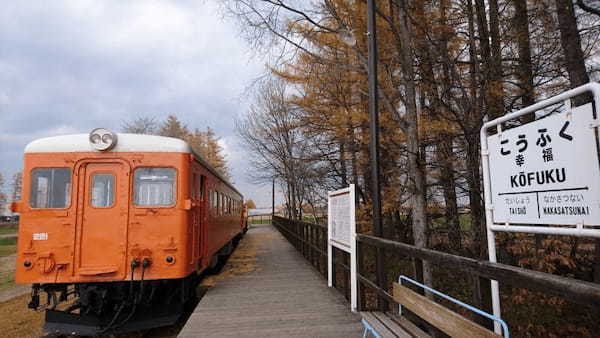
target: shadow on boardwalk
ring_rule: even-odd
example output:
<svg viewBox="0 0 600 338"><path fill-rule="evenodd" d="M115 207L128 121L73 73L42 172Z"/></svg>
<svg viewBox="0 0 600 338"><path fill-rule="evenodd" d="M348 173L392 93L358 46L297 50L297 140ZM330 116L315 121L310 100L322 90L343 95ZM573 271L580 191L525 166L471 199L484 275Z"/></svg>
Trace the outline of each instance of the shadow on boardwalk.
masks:
<svg viewBox="0 0 600 338"><path fill-rule="evenodd" d="M189 318L179 337L269 337L297 336L302 337L362 337L362 328L359 315L351 313L348 304L343 297L334 290L327 287L326 282L282 236L270 225L254 225L247 234L238 248L234 259L227 264L239 264L237 271L209 283L214 285L203 298Z"/></svg>

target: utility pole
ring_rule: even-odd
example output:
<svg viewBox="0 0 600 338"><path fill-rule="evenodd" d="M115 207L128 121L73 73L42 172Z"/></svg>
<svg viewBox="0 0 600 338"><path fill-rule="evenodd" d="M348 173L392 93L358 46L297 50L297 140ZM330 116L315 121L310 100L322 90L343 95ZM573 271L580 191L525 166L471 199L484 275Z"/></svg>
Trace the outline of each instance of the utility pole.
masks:
<svg viewBox="0 0 600 338"><path fill-rule="evenodd" d="M275 212L275 180L273 177L272 184L272 216L274 216Z"/></svg>
<svg viewBox="0 0 600 338"><path fill-rule="evenodd" d="M378 57L377 53L376 20L376 5L375 0L367 0L368 69L369 99L370 133L371 181L372 179L373 223L374 236L383 237L383 229L381 219L381 199L379 159L379 132L378 109L378 86L377 69ZM377 285L385 290L387 289L387 285L384 262L384 252L382 248L377 248L376 261L376 279ZM378 303L380 311L387 312L388 303L382 296L378 296Z"/></svg>

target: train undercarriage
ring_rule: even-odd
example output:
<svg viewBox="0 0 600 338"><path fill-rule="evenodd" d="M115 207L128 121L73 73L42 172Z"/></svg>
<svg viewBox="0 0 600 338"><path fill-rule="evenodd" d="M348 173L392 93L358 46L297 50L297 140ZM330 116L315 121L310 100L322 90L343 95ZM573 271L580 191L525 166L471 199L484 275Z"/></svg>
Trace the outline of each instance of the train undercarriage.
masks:
<svg viewBox="0 0 600 338"><path fill-rule="evenodd" d="M195 290L199 280L195 273L183 279L172 279L137 281L66 284L34 284L32 288L32 295L29 307L33 309L46 310L44 332L49 334L91 336L117 334L171 325L175 324L185 312L186 308L196 297ZM46 304L40 305L40 292L46 293Z"/></svg>
<svg viewBox="0 0 600 338"><path fill-rule="evenodd" d="M91 336L120 334L176 324L197 300L196 289L203 275L194 273L185 278L175 279L143 280L144 270L151 265L150 261L134 261L131 270L141 269L141 280L133 280L133 275L129 281L64 284L33 284L29 308L37 310L46 310L44 332L53 335L68 335ZM210 274L219 272L243 235L243 232L219 250L213 257L211 266L205 272ZM46 293L45 304L40 304L40 293Z"/></svg>

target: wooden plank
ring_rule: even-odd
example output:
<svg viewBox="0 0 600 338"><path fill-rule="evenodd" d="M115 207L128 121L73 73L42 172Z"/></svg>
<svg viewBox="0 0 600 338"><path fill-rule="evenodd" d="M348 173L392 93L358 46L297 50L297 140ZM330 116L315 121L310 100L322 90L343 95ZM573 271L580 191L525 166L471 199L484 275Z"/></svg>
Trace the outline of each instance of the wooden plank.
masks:
<svg viewBox="0 0 600 338"><path fill-rule="evenodd" d="M380 337L385 338L398 338L398 336L384 325L376 318L372 312L360 312L360 314L367 323L378 333Z"/></svg>
<svg viewBox="0 0 600 338"><path fill-rule="evenodd" d="M426 321L452 337L487 337L496 338L501 337L493 332L436 303L417 293L397 283L393 284L393 294L396 301Z"/></svg>
<svg viewBox="0 0 600 338"><path fill-rule="evenodd" d="M397 242L363 234L357 234L357 241L376 247L388 249L398 253L428 261L437 264L452 267L458 270L467 271L483 277L497 280L501 283L541 292L545 294L554 295L577 303L591 306L595 308L600 308L600 285L593 283L521 268L498 263L494 263L450 254Z"/></svg>
<svg viewBox="0 0 600 338"><path fill-rule="evenodd" d="M243 253L243 261L250 261L251 271L222 276L208 291L199 303L179 335L181 337L310 337L357 338L362 336L362 326L358 315L350 311L349 305L337 291L327 287L326 282L283 236L270 225L252 226L235 251ZM235 252L229 264L235 264Z"/></svg>
<svg viewBox="0 0 600 338"><path fill-rule="evenodd" d="M432 336L429 335L407 319L403 317L400 317L392 313L374 312L374 316L378 319L391 330L395 332L403 332L404 335L398 335L401 337L429 338Z"/></svg>

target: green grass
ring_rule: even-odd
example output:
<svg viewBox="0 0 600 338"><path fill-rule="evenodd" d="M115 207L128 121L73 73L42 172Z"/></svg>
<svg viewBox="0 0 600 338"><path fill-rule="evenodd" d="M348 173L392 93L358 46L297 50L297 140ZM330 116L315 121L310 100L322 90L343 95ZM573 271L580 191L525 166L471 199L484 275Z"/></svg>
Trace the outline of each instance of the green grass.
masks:
<svg viewBox="0 0 600 338"><path fill-rule="evenodd" d="M471 218L470 214L463 214L459 215L459 223L462 231L469 231L471 228ZM434 229L437 228L441 227L442 228L446 228L446 222L445 217L439 217L432 219L432 224Z"/></svg>
<svg viewBox="0 0 600 338"><path fill-rule="evenodd" d="M16 251L17 238L0 238L0 257L4 257L15 253Z"/></svg>
<svg viewBox="0 0 600 338"><path fill-rule="evenodd" d="M271 220L267 218L263 218L262 220L260 219L249 219L248 224L252 224L250 225L257 224L270 224L271 222Z"/></svg>
<svg viewBox="0 0 600 338"><path fill-rule="evenodd" d="M0 246L0 257L3 257L11 255L16 253L16 245L3 245L5 246Z"/></svg>
<svg viewBox="0 0 600 338"><path fill-rule="evenodd" d="M7 246L16 245L17 243L17 238L0 238L0 246Z"/></svg>
<svg viewBox="0 0 600 338"><path fill-rule="evenodd" d="M18 228L16 226L12 226L10 227L4 227L0 228L0 235L12 234L16 234L18 232Z"/></svg>

